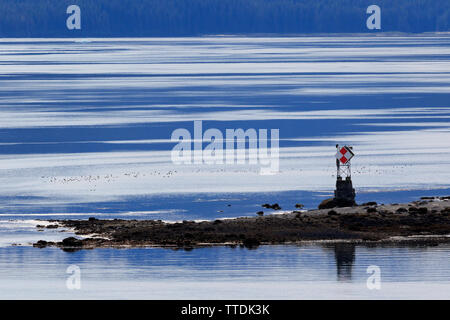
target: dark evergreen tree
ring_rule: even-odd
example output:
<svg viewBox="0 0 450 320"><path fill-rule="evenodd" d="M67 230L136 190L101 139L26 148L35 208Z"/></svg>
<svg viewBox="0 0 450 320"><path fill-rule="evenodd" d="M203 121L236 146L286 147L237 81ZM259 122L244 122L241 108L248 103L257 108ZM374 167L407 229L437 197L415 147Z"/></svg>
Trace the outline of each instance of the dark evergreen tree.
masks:
<svg viewBox="0 0 450 320"><path fill-rule="evenodd" d="M185 36L215 34L280 34L372 32L366 28L366 10L369 5L376 4L382 8L382 32L430 32L450 30L450 0L444 0L0 0L0 37L68 37L81 36L85 37L132 36ZM66 8L72 4L78 4L82 10L82 31L70 31L66 29Z"/></svg>

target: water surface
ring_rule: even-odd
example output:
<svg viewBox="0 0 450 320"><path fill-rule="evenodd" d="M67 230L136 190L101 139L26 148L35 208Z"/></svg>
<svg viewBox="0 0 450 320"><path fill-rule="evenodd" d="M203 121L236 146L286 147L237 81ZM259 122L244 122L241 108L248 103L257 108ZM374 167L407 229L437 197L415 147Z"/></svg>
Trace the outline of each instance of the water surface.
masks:
<svg viewBox="0 0 450 320"><path fill-rule="evenodd" d="M39 249L24 247L0 248L0 298L55 299L89 299L94 298L109 299L407 299L450 299L449 244L431 247L413 246L390 246L370 247L347 244L306 245L298 246L264 246L254 250L224 247L196 249L189 251L151 248L147 249L99 249L68 252L53 248ZM77 265L81 271L81 290L67 290L66 283L69 276L66 271L70 265ZM381 271L381 289L368 290L366 283L368 278L367 267L377 265Z"/></svg>
<svg viewBox="0 0 450 320"><path fill-rule="evenodd" d="M0 39L0 298L214 298L276 299L315 298L450 298L449 247L331 245L265 246L255 250L218 247L189 251L161 249L102 249L65 252L55 248L37 249L29 246L38 239L59 240L71 234L57 229L38 232L35 226L46 219L119 218L177 220L195 220L254 215L263 203L278 203L286 210L292 210L297 202L311 208L332 195L335 180L334 144L354 145L353 178L359 202L376 201L382 203L407 202L426 195L450 195L450 165L450 42L447 36L381 37L325 37L271 38L231 37L127 39L91 39L83 42L69 39ZM280 129L280 173L262 176L258 165L174 165L170 157L172 132L180 127L193 131L193 120L202 120L204 129ZM71 265L80 266L82 274L82 290L66 289L66 268ZM380 266L382 273L382 290L367 290L367 269L370 265Z"/></svg>
<svg viewBox="0 0 450 320"><path fill-rule="evenodd" d="M165 211L166 216L196 211L198 204L190 199L234 198L236 193L249 195L248 206L260 205L260 200L284 202L291 208L299 201L313 208L320 202L321 193L329 195L333 190L335 178L334 147L336 143L353 145L356 155L353 161L353 180L358 192L403 190L448 189L450 178L450 127L449 122L450 44L448 36L381 37L297 37L273 38L229 37L124 39L91 39L82 42L69 39L0 39L0 214L113 212L134 211ZM275 175L261 175L259 165L174 165L170 157L172 132L179 128L193 129L193 120L203 120L203 129L280 129L280 172ZM274 191L279 200L267 199ZM218 209L211 203L211 216ZM243 215L254 209L242 208Z"/></svg>

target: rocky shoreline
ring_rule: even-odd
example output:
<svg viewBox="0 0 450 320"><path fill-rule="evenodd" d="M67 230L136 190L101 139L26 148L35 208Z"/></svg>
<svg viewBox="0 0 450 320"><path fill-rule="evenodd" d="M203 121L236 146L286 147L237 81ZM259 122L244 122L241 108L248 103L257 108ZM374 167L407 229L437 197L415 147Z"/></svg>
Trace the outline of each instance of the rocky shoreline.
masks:
<svg viewBox="0 0 450 320"><path fill-rule="evenodd" d="M310 241L385 242L418 241L428 243L450 242L450 197L425 197L418 201L402 204L379 205L374 202L350 207L291 212L273 215L261 215L261 211L254 217L248 217L199 222L189 221L170 223L159 220L100 220L92 217L87 220L52 220L50 225L37 227L44 228L64 227L73 229L77 234L86 238L80 239L69 237L60 242L48 242L41 240L34 244L35 247L42 248L51 246L69 250L89 249L101 247L133 247L152 246L191 249L197 247L219 245L254 247L266 244L283 244Z"/></svg>

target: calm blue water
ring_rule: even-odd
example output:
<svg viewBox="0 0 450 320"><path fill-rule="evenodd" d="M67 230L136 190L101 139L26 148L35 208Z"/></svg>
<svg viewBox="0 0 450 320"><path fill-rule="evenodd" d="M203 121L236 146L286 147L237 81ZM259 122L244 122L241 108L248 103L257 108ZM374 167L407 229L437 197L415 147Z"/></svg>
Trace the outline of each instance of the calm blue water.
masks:
<svg viewBox="0 0 450 320"><path fill-rule="evenodd" d="M356 156L352 161L353 179L359 202L400 203L431 195L450 195L450 62L450 42L447 36L428 37L347 37L267 38L225 37L161 39L93 39L86 41L43 39L0 39L0 297L91 298L236 298L403 298L449 298L449 246L427 247L358 247L343 250L322 245L288 246L269 246L255 250L220 248L199 249L189 252L158 249L102 249L69 253L54 249L35 250L28 245L39 239L59 240L71 234L57 230L36 231L37 219L85 218L89 217L178 220L193 220L255 215L263 203L279 203L284 210L293 210L297 202L310 209L332 194L335 181L334 145L353 144ZM183 127L192 132L194 120L203 120L203 129L280 129L280 171L274 175L260 175L260 165L174 165L170 158L172 132ZM83 290L72 291L65 288L66 268L73 263L82 269ZM382 267L382 291L368 290L365 284L367 267L373 264Z"/></svg>
<svg viewBox="0 0 450 320"><path fill-rule="evenodd" d="M262 208L262 204L269 203L279 203L283 211L291 211L296 210L295 205L299 203L303 204L305 209L315 209L322 200L333 196L333 192L309 192L297 191L246 193L191 193L170 195L162 194L134 197L127 197L118 201L83 203L35 207L34 205L20 206L20 210L10 211L10 209L0 215L0 220L22 219L86 219L90 217L105 219L121 218L126 219L159 219L169 221L196 220L213 220L223 218L246 216L255 216L257 212L263 210L267 214L279 213L280 211ZM360 190L356 200L360 203L375 201L379 203L405 203L418 200L424 196L450 196L450 188L443 189L382 191L373 192Z"/></svg>
<svg viewBox="0 0 450 320"><path fill-rule="evenodd" d="M27 247L16 247L0 248L0 298L90 299L94 298L131 299L334 299L446 299L450 298L449 245L430 247L411 246L391 247L369 247L344 244L319 244L296 246L264 246L254 250L239 248L213 248L195 249L191 251L160 249L101 249L67 252L50 248L40 250ZM71 275L67 273L68 266L77 266L80 271L81 289L67 289L66 282ZM367 278L373 274L367 272L367 267L376 265L380 268L380 289L367 289Z"/></svg>
<svg viewBox="0 0 450 320"><path fill-rule="evenodd" d="M335 175L335 143L353 145L356 155L352 161L354 186L364 199L373 191L380 202L411 200L401 190L411 190L414 197L423 194L415 190L448 189L450 178L450 110L448 103L450 96L450 42L447 36L428 37L340 37L266 38L226 37L126 39L92 39L88 41L44 39L3 39L0 45L0 218L33 214L67 216L88 213L126 214L138 217L169 219L213 219L221 209L225 215L253 214L263 202L278 202L290 210L298 201L312 209L334 190ZM185 128L193 133L193 120L203 120L203 129L280 129L279 173L272 176L259 175L261 165L176 165L171 161L170 152L175 143L169 140L174 129Z"/></svg>

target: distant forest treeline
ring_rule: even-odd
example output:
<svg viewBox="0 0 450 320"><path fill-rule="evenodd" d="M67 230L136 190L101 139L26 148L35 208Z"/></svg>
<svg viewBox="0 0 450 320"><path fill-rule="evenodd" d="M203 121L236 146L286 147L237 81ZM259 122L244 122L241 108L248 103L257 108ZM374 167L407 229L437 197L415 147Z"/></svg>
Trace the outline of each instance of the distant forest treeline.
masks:
<svg viewBox="0 0 450 320"><path fill-rule="evenodd" d="M376 4L382 8L382 32L410 32L414 33L440 31L450 31L450 0L0 0L0 37L53 37L80 36L84 37L105 36L180 36L214 34L258 34L272 33L281 34L362 32L367 33L375 33L366 28L366 10L369 5ZM66 30L66 9L71 3L81 7L82 30Z"/></svg>

